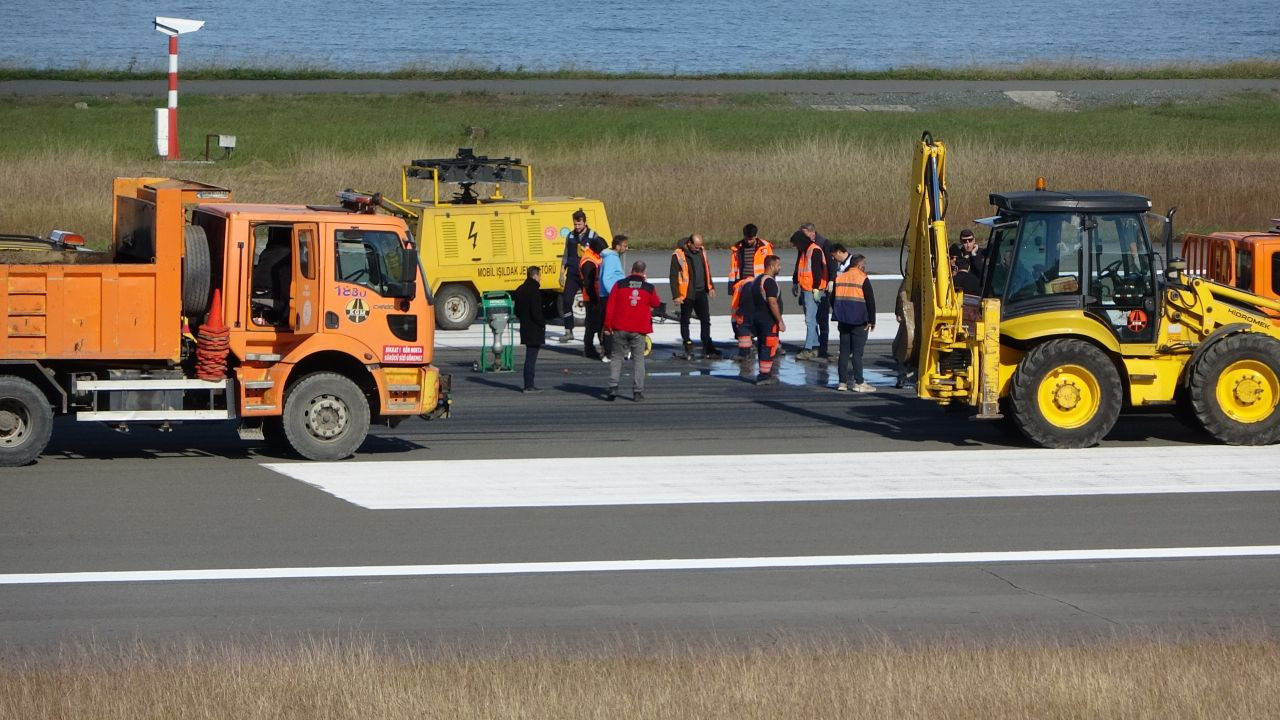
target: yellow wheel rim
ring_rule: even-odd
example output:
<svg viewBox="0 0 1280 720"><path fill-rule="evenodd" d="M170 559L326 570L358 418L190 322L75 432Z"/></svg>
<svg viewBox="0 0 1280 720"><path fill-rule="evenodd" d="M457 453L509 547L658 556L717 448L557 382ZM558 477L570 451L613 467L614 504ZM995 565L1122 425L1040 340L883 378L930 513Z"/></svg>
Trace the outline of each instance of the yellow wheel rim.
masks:
<svg viewBox="0 0 1280 720"><path fill-rule="evenodd" d="M1081 427L1089 422L1096 414L1100 405L1100 390L1097 378L1089 370L1077 365L1066 365L1055 368L1046 375L1039 386L1037 395L1040 412L1047 421L1058 428L1071 429Z"/></svg>
<svg viewBox="0 0 1280 720"><path fill-rule="evenodd" d="M1239 423L1255 423L1266 419L1274 412L1280 393L1280 383L1274 370L1266 363L1251 359L1236 361L1227 367L1218 378L1216 389L1217 404L1229 418Z"/></svg>

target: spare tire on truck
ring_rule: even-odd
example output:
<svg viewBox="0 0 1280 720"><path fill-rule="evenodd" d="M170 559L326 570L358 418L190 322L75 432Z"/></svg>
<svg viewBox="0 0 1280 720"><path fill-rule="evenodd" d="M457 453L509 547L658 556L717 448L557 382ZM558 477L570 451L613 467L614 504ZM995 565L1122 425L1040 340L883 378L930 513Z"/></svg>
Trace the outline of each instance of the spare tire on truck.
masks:
<svg viewBox="0 0 1280 720"><path fill-rule="evenodd" d="M182 299L183 313L197 323L202 323L204 314L209 310L212 289L211 256L208 240L204 229L198 226L186 225L184 232L184 253L182 267Z"/></svg>
<svg viewBox="0 0 1280 720"><path fill-rule="evenodd" d="M0 376L0 467L9 467L25 465L33 461L44 451L51 437L53 418L52 407L43 392L27 379L14 376Z"/></svg>

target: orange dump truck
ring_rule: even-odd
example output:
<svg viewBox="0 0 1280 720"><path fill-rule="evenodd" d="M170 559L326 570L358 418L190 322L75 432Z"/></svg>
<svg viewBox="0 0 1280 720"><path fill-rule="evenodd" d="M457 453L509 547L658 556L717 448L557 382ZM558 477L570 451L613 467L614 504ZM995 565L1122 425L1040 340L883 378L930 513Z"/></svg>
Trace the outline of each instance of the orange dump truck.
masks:
<svg viewBox="0 0 1280 720"><path fill-rule="evenodd" d="M1268 298L1280 300L1280 218L1271 220L1273 227L1269 232L1217 232L1206 235L1189 234L1184 237L1182 255L1186 262L1189 273L1203 277ZM1279 324L1280 314L1267 312Z"/></svg>
<svg viewBox="0 0 1280 720"><path fill-rule="evenodd" d="M433 365L433 310L409 230L400 218L372 214L372 208L235 204L228 190L206 184L162 178L117 178L114 185L113 235L107 252L85 252L77 236L55 232L49 240L0 236L0 289L6 313L0 335L0 466L31 463L49 443L55 413L116 426L237 419L242 439L261 439L309 459L334 460L352 455L365 439L372 421L394 425L411 416L444 417L449 409L449 379Z"/></svg>

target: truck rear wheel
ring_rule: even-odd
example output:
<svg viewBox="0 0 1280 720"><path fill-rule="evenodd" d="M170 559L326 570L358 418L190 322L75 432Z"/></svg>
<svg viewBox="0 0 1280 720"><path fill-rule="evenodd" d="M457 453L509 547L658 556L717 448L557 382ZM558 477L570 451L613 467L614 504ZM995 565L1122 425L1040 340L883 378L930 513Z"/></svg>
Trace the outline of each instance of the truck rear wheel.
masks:
<svg viewBox="0 0 1280 720"><path fill-rule="evenodd" d="M1095 445L1110 432L1118 418L1122 402L1122 388L1118 372L1104 352L1088 342L1072 339L1055 339L1035 346L1024 356L1013 377L1009 405L1016 427L1032 442L1045 448L1081 448Z"/></svg>
<svg viewBox="0 0 1280 720"><path fill-rule="evenodd" d="M366 397L357 385L346 377L333 373L322 372L307 375L290 387L286 394L283 418L283 430L289 444L299 455L309 460L332 461L350 457L366 439L370 423L370 409Z"/></svg>
<svg viewBox="0 0 1280 720"><path fill-rule="evenodd" d="M468 328L475 320L478 312L479 302L475 293L466 285L455 283L443 285L435 296L435 313L438 328L448 330L459 330Z"/></svg>
<svg viewBox="0 0 1280 720"><path fill-rule="evenodd" d="M1225 337L1207 349L1192 371L1190 386L1190 400L1196 416L1207 432L1221 442L1232 445L1268 445L1280 441L1280 410L1277 406L1280 401L1280 343L1268 337L1251 332Z"/></svg>
<svg viewBox="0 0 1280 720"><path fill-rule="evenodd" d="M182 296L183 312L197 324L203 321L203 316L209 308L211 297L211 260L209 244L204 229L198 226L186 225L184 232L184 254L182 268Z"/></svg>
<svg viewBox="0 0 1280 720"><path fill-rule="evenodd" d="M46 448L52 433L53 415L49 400L36 386L26 379L10 376L0 377L0 466L9 467L25 465L35 460Z"/></svg>

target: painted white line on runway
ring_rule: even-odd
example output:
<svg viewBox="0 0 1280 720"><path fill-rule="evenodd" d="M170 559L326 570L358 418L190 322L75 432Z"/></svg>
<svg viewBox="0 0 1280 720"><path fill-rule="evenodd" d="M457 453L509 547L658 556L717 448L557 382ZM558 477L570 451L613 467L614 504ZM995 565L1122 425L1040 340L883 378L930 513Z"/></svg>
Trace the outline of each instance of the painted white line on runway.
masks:
<svg viewBox="0 0 1280 720"><path fill-rule="evenodd" d="M86 584L173 581L253 580L544 574L555 573L589 573L631 571L666 571L939 565L1160 560L1269 557L1280 556L1280 545L1250 546L966 552L771 557L498 563L324 567L85 572L11 574L0 575L0 585Z"/></svg>
<svg viewBox="0 0 1280 720"><path fill-rule="evenodd" d="M506 459L264 464L267 468L314 486L341 499L368 509L433 509L872 500L1280 491L1280 447L1191 446L1187 447L1137 447L1060 450L1025 449L678 456Z"/></svg>
<svg viewBox="0 0 1280 720"><path fill-rule="evenodd" d="M436 331L434 346L438 349L468 349L481 347L484 330L480 320L469 328L455 331ZM651 339L657 345L677 346L680 342L680 323L674 319L655 324ZM806 333L804 316L800 314L784 314L784 321L789 329L779 335L782 342L800 345L804 342ZM737 343L731 334L729 315L717 315L712 318L712 337L726 350L733 349ZM875 329L868 334L870 340L892 340L897 331L898 323L892 313L878 313ZM560 337L562 329L559 325L548 325L547 339L555 339ZM691 335L696 341L699 331L698 321L694 319L691 325ZM831 330L832 342L838 346L838 333L833 323ZM569 347L581 348L582 343L580 339ZM514 333L514 340L518 342L518 328ZM581 338L581 321L578 332Z"/></svg>

